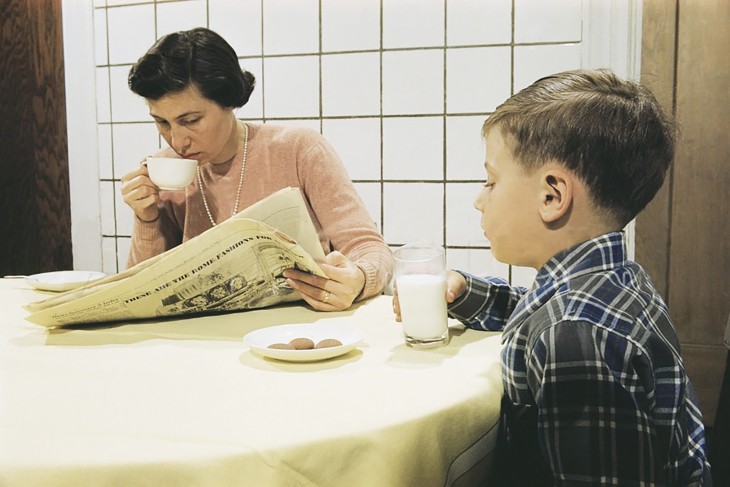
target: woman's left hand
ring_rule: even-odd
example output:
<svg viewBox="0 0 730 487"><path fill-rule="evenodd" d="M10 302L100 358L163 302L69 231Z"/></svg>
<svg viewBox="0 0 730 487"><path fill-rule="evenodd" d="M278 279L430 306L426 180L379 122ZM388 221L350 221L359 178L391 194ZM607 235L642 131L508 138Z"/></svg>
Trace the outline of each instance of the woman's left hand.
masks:
<svg viewBox="0 0 730 487"><path fill-rule="evenodd" d="M338 311L348 309L363 289L365 284L365 275L359 267L338 251L333 251L325 257L324 262L319 265L328 278L318 276L294 269L287 269L283 274L288 284L300 294L303 299L315 309L321 311Z"/></svg>

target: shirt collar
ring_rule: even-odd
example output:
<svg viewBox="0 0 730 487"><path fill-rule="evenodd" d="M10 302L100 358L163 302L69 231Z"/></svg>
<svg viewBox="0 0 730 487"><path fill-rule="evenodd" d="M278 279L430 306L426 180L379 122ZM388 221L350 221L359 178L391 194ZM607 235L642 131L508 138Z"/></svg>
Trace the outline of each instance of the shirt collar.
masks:
<svg viewBox="0 0 730 487"><path fill-rule="evenodd" d="M626 265L626 250L623 232L611 232L583 242L560 252L554 256L540 269L530 290L521 298L511 316L503 334L503 343L516 330L516 326L529 316L545 303L562 287L566 285L569 280L585 274L595 273Z"/></svg>
<svg viewBox="0 0 730 487"><path fill-rule="evenodd" d="M625 238L623 232L611 232L583 242L560 252L554 256L539 270L532 288L533 290L542 287L550 283L561 283L570 278L574 278L582 275L599 272L618 267L623 267L627 264Z"/></svg>

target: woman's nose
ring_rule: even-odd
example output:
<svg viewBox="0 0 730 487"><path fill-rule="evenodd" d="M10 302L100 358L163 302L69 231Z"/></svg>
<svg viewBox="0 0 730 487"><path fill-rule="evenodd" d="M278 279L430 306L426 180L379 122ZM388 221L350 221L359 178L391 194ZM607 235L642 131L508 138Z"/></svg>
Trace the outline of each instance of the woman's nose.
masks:
<svg viewBox="0 0 730 487"><path fill-rule="evenodd" d="M175 151L179 153L183 153L190 145L190 138L187 133L186 129L182 127L173 127L170 131L170 144Z"/></svg>

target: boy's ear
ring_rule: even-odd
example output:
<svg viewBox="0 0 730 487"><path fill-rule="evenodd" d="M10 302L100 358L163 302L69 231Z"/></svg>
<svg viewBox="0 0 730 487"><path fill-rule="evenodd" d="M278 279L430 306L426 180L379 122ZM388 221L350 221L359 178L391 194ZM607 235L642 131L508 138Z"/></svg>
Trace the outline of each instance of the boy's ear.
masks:
<svg viewBox="0 0 730 487"><path fill-rule="evenodd" d="M573 200L574 183L571 173L560 167L546 168L541 177L541 198L539 211L542 219L545 223L553 223L559 220L569 212L572 206Z"/></svg>

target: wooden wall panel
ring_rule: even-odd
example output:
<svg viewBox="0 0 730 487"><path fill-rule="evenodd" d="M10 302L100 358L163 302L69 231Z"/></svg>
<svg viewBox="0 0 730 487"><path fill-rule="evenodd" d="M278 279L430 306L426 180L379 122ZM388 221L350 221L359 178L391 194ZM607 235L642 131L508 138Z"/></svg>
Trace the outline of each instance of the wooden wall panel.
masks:
<svg viewBox="0 0 730 487"><path fill-rule="evenodd" d="M730 3L725 0L682 1L679 8L676 97L677 115L681 123L682 133L674 175L676 183L671 206L672 217L669 278L670 282L669 302L679 329L680 341L690 346L704 349L704 359L689 364L694 376L704 375L713 379L706 388L698 390L708 424L714 424L714 413L719 397L726 354L722 339L730 310L730 225L730 211L728 192L730 185L730 140L727 133L727 115L730 110L730 61L728 54L730 31L727 27L730 16Z"/></svg>
<svg viewBox="0 0 730 487"><path fill-rule="evenodd" d="M730 139L727 135L727 114L730 110L730 50L730 30L726 28L730 13L730 3L725 0L643 0L642 80L653 89L665 107L672 106L680 124L681 131L670 179L652 204L636 220L636 257L649 271L670 308L680 340L687 370L695 385L707 425L713 425L727 354L722 338L730 310L730 215L728 211L728 189L730 185Z"/></svg>
<svg viewBox="0 0 730 487"><path fill-rule="evenodd" d="M659 0L644 0L642 20L642 49L641 82L651 89L664 109L669 113L674 114L674 84L676 25L676 5L675 1ZM666 299L668 294L668 253L670 233L670 205L673 167L670 169L664 184L656 196L637 217L636 222L635 243L636 261L644 267L652 278L658 292Z"/></svg>
<svg viewBox="0 0 730 487"><path fill-rule="evenodd" d="M730 244L730 208L728 194L730 186L730 143L727 120L730 109L730 60L728 53L730 42L730 3L726 0L683 0L680 4L679 42L677 52L677 114L682 126L681 143L678 148L674 173L675 189L672 200L672 218L670 264L670 298L675 319L682 324L680 340L691 343L720 346L730 307Z"/></svg>
<svg viewBox="0 0 730 487"><path fill-rule="evenodd" d="M70 207L65 102L61 0L0 0L0 168L0 274L24 274L72 267Z"/></svg>

